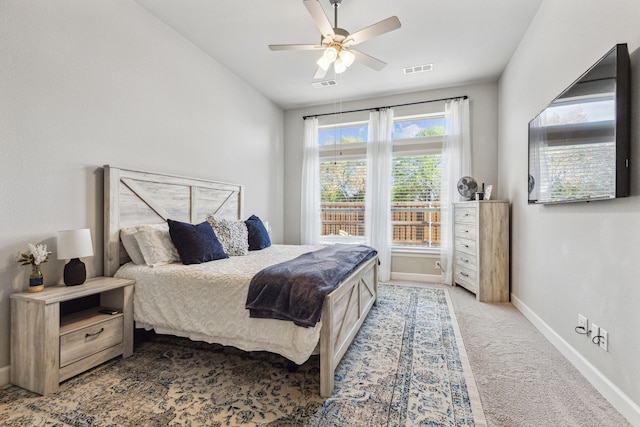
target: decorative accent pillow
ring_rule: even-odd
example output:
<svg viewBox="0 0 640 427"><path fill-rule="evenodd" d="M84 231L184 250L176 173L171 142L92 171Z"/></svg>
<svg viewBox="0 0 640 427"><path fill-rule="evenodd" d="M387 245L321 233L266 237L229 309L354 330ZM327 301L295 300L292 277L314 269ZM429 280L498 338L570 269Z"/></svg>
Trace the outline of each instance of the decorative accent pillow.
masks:
<svg viewBox="0 0 640 427"><path fill-rule="evenodd" d="M124 247L132 262L136 264L142 265L146 264L145 263L144 257L137 242L135 238L135 234L140 228L136 226L123 229L120 232L120 239Z"/></svg>
<svg viewBox="0 0 640 427"><path fill-rule="evenodd" d="M245 222L248 232L248 242L249 250L260 250L269 247L271 244L270 238L267 230L260 218L255 215L251 215Z"/></svg>
<svg viewBox="0 0 640 427"><path fill-rule="evenodd" d="M168 224L163 224L158 224L138 226L138 230L134 235L146 264L153 267L182 261L170 237Z"/></svg>
<svg viewBox="0 0 640 427"><path fill-rule="evenodd" d="M169 232L172 240L181 258L184 265L197 264L220 259L228 258L212 227L206 221L196 225L172 220L168 218Z"/></svg>
<svg viewBox="0 0 640 427"><path fill-rule="evenodd" d="M247 227L244 221L236 220L230 220L212 215L208 215L206 221L210 224L223 247L225 252L229 256L243 256L248 254L248 232Z"/></svg>

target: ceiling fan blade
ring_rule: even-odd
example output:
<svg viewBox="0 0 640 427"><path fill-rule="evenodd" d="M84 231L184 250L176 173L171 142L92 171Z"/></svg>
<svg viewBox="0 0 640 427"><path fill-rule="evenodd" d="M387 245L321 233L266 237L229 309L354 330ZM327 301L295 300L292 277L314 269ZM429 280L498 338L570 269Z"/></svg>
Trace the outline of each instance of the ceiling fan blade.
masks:
<svg viewBox="0 0 640 427"><path fill-rule="evenodd" d="M327 73L327 70L323 69L322 67L318 67L315 74L313 78L316 79L321 79L325 77Z"/></svg>
<svg viewBox="0 0 640 427"><path fill-rule="evenodd" d="M399 20L395 15L384 20L378 22L349 35L348 40L349 40L348 45L356 45L372 38L400 28L401 24Z"/></svg>
<svg viewBox="0 0 640 427"><path fill-rule="evenodd" d="M350 49L348 50L354 54L356 60L365 65L377 71L381 71L386 65L386 63L373 57L362 52L354 49Z"/></svg>
<svg viewBox="0 0 640 427"><path fill-rule="evenodd" d="M280 45L269 45L269 49L273 51L294 50L311 50L322 49L323 47L319 45L305 44L284 44Z"/></svg>
<svg viewBox="0 0 640 427"><path fill-rule="evenodd" d="M318 0L304 0L304 4L311 16L315 22L323 37L328 36L334 39L335 34L332 26L323 9Z"/></svg>

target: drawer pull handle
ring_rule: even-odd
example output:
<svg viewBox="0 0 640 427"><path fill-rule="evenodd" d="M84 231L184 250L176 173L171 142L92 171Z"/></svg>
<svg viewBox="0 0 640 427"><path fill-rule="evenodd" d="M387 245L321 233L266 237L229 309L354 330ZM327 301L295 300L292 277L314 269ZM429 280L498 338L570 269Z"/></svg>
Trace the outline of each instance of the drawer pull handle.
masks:
<svg viewBox="0 0 640 427"><path fill-rule="evenodd" d="M463 272L461 272L460 275L465 277L469 277L469 275Z"/></svg>
<svg viewBox="0 0 640 427"><path fill-rule="evenodd" d="M87 333L85 334L85 338L90 338L88 337L96 336L103 332L104 330L104 328L101 328L100 330L94 333Z"/></svg>

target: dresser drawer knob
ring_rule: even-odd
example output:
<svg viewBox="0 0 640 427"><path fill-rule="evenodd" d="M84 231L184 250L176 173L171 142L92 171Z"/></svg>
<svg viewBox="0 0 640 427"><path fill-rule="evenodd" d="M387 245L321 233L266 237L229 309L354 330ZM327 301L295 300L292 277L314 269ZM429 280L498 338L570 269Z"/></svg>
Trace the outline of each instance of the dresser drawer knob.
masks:
<svg viewBox="0 0 640 427"><path fill-rule="evenodd" d="M460 275L464 277L469 277L469 275L463 272L460 272Z"/></svg>
<svg viewBox="0 0 640 427"><path fill-rule="evenodd" d="M103 332L104 331L104 327L98 331L94 333L87 333L85 334L85 338L90 338L88 337L96 336Z"/></svg>

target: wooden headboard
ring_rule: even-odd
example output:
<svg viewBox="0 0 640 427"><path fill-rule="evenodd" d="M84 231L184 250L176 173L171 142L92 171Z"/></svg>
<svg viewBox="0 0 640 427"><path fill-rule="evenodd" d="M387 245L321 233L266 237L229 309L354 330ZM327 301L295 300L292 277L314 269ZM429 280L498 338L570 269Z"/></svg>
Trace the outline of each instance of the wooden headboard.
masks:
<svg viewBox="0 0 640 427"><path fill-rule="evenodd" d="M232 219L243 219L243 186L193 178L125 169L104 165L104 276L113 276L122 263L127 261L128 257L120 241L120 229L136 225L161 223L169 219L193 223L203 222L208 214L213 214Z"/></svg>

